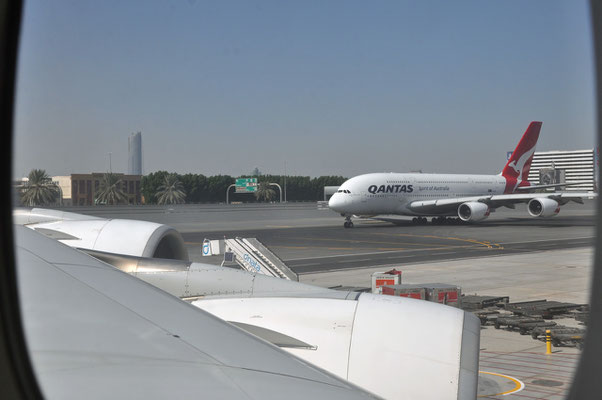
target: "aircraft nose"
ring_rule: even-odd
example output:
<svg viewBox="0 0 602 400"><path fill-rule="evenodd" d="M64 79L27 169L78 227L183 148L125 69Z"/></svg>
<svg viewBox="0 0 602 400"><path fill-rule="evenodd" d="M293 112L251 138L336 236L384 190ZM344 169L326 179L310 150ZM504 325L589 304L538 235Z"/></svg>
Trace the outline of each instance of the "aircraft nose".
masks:
<svg viewBox="0 0 602 400"><path fill-rule="evenodd" d="M329 208L337 212L341 212L342 208L345 204L345 200L341 194L339 193L335 193L329 200Z"/></svg>

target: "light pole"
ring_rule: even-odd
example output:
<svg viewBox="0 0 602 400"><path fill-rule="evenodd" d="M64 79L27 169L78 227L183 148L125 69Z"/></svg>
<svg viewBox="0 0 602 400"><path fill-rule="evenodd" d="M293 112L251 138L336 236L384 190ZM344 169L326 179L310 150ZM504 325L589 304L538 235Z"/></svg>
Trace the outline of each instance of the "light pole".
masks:
<svg viewBox="0 0 602 400"><path fill-rule="evenodd" d="M287 170L286 159L284 162L284 201L286 204L287 200L287 196L286 198L287 190Z"/></svg>
<svg viewBox="0 0 602 400"><path fill-rule="evenodd" d="M226 204L229 204L229 191L231 188L237 186L234 184L230 184L232 185L229 185L226 191Z"/></svg>
<svg viewBox="0 0 602 400"><path fill-rule="evenodd" d="M108 152L109 158L109 173L112 173L112 152Z"/></svg>
<svg viewBox="0 0 602 400"><path fill-rule="evenodd" d="M269 183L270 186L275 186L279 188L280 194L280 202L281 204L283 200L282 193L283 195L282 187L277 183Z"/></svg>

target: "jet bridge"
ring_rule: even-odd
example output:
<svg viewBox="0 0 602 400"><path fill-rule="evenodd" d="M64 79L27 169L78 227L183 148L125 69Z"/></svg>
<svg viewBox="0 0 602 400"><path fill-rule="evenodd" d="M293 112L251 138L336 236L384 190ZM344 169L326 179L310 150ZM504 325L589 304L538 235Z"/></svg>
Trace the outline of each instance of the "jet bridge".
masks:
<svg viewBox="0 0 602 400"><path fill-rule="evenodd" d="M237 238L231 239L224 239L224 245L225 249L224 256L224 262L228 262L233 261L240 265L243 269L253 273L257 273L294 281L298 281L298 275L288 267L285 263L258 240L255 238Z"/></svg>

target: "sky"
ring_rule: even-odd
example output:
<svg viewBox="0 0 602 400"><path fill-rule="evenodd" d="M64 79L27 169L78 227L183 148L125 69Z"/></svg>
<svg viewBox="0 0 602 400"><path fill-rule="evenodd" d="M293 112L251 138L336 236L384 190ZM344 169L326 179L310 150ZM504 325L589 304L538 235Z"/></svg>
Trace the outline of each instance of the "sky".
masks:
<svg viewBox="0 0 602 400"><path fill-rule="evenodd" d="M348 177L369 172L401 172L498 173L532 119L544 121L537 151L593 148L595 144L594 68L588 3L584 1L352 1L144 1L30 0L25 3L17 80L14 177L26 176L32 168L43 168L52 176L109 171L109 156L113 172L127 172L127 146L130 133L142 131L144 174L160 170L182 173L243 175L257 167L264 173L314 176L339 175Z"/></svg>

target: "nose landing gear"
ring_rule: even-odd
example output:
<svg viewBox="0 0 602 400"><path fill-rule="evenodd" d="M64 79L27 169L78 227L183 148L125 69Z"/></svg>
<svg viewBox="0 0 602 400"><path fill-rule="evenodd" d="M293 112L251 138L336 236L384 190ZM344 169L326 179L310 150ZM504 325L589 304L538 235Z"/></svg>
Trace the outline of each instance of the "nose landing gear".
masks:
<svg viewBox="0 0 602 400"><path fill-rule="evenodd" d="M346 216L345 218L344 227L347 228L353 228L354 226L353 221L352 223L351 218L350 216Z"/></svg>

